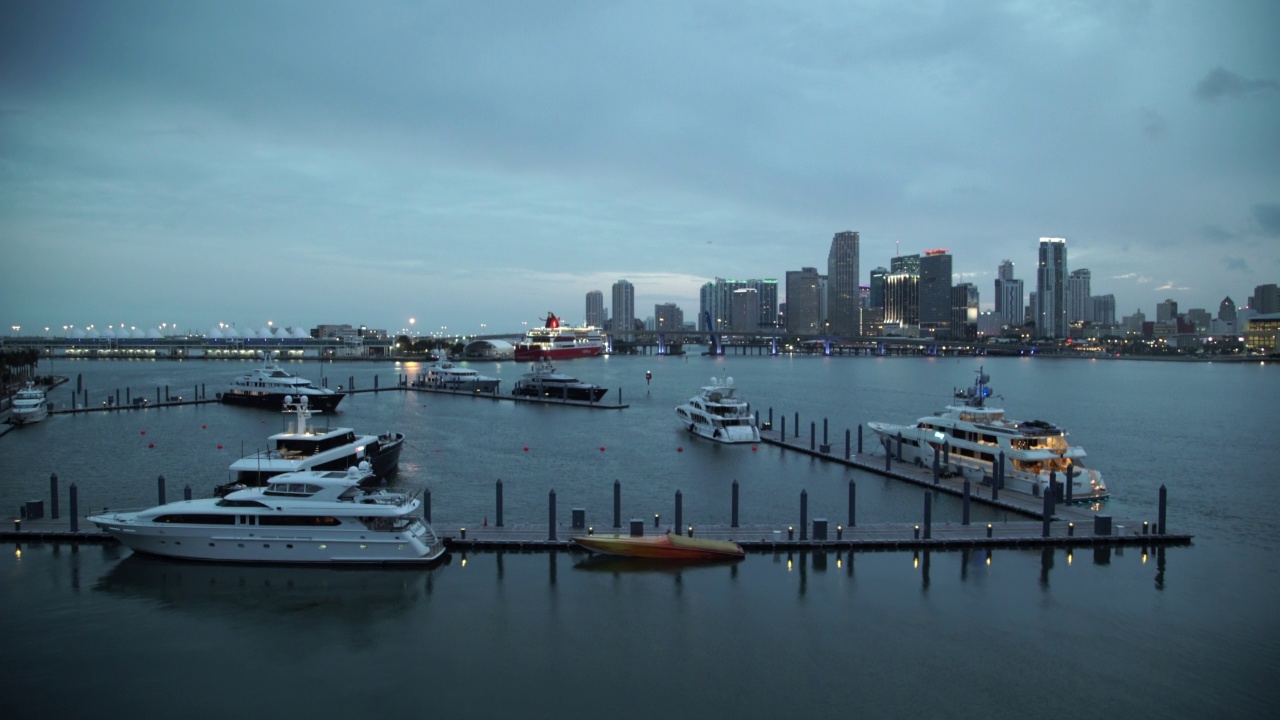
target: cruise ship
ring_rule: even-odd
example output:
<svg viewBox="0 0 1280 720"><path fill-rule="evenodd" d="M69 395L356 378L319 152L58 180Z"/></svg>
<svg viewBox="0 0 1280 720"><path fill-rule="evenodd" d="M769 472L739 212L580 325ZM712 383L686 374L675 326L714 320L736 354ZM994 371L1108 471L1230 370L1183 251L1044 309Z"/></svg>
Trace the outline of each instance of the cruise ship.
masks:
<svg viewBox="0 0 1280 720"><path fill-rule="evenodd" d="M1003 488L1039 496L1047 492L1052 478L1061 487L1064 496L1068 472L1071 476L1071 497L1073 501L1100 500L1109 495L1100 472L1084 466L1085 450L1067 443L1067 433L1051 423L1039 420L1019 421L1007 418L1004 410L986 405L991 393L989 376L979 368L974 385L953 394L956 403L933 415L920 418L914 425L898 425L880 422L867 423L890 452L918 465L932 466L935 447L939 450L944 472L962 474L985 480L994 477L999 455L1003 451L1006 461L1003 479Z"/></svg>
<svg viewBox="0 0 1280 720"><path fill-rule="evenodd" d="M543 327L529 329L523 339L515 345L514 358L517 362L525 362L543 360L556 360L598 356L604 351L603 339L598 329L590 326L572 327L561 325L561 320L554 313L548 312Z"/></svg>

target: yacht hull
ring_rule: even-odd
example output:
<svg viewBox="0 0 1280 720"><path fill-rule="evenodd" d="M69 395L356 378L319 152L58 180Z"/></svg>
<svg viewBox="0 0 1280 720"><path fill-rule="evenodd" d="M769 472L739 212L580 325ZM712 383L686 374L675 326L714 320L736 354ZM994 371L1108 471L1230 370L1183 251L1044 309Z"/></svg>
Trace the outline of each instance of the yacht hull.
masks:
<svg viewBox="0 0 1280 720"><path fill-rule="evenodd" d="M314 412L334 412L346 393L337 392L318 394L280 393L270 392L250 392L232 389L223 392L219 399L225 404L280 410L285 404L285 397L299 398L306 397L310 408Z"/></svg>

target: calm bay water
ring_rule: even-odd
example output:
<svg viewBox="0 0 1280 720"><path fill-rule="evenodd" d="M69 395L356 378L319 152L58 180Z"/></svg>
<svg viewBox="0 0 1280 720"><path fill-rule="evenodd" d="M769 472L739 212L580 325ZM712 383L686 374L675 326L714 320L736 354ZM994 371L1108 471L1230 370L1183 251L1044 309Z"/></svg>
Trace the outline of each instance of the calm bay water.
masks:
<svg viewBox="0 0 1280 720"><path fill-rule="evenodd" d="M849 710L888 716L1061 717L1100 713L1131 717L1270 716L1280 673L1280 627L1271 608L1280 591L1276 522L1280 376L1272 366L1023 359L618 357L563 363L563 370L620 391L627 410L595 411L396 392L349 396L335 421L362 431L403 430L409 436L397 485L431 487L436 522L494 522L494 482L503 479L507 523L545 523L548 490L555 489L562 522L579 506L597 527L611 522L613 480L622 482L624 517L670 516L679 489L687 523L728 523L731 482L741 483L743 523L799 521L799 491L809 494L810 515L843 522L848 479L857 480L859 523L920 521L921 490L766 446L726 447L690 438L678 428L672 408L724 369L762 414L821 434L826 417L832 444L842 450L845 430L871 420L908 421L942 407L983 362L1011 417L1048 419L1067 428L1111 487L1110 515L1154 520L1158 486L1170 489L1170 528L1196 534L1194 546L1147 554L1140 551L754 554L734 565L651 567L562 553L456 553L434 570L246 568L163 562L113 547L23 544L0 560L0 630L19 650L0 680L8 698L38 697L43 712L74 718L108 705L121 715L219 717L247 707L288 717L411 713L652 716L657 713L775 718ZM226 465L284 425L276 413L212 405L52 418L0 438L0 509L48 496L50 472L66 487L76 482L83 508L153 505L161 473L174 499L188 483L199 496L226 478ZM55 360L50 372L73 379L52 395L64 406L79 375L95 403L116 390L154 399L157 387L188 396L203 382L210 397L248 362L112 362ZM289 369L332 385L387 386L412 366L296 363ZM959 503L942 497L933 508L935 521L959 521ZM478 365L510 387L523 365ZM981 508L974 521L1002 521L1003 514Z"/></svg>

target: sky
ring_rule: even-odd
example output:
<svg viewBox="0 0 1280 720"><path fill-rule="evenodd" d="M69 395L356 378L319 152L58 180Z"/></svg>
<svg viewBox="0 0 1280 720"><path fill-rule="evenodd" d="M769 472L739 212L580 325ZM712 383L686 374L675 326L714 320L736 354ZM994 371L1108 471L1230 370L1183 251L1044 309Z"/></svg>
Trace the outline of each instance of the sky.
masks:
<svg viewBox="0 0 1280 720"><path fill-rule="evenodd" d="M636 286L636 316L650 316L654 303L676 302L692 322L701 285L716 278L777 278L806 265L824 272L831 239L839 231L861 232L861 282L894 255L949 248L957 282L974 282L989 309L997 265L1005 258L1033 290L1039 237L1066 237L1069 269L1090 268L1093 294L1115 294L1118 316L1168 300L1214 312L1225 295L1242 307L1255 286L1280 280L1280 3L1236 1L796 2L374 2L0 0L0 326L5 334L62 334L63 326L174 327L201 334L223 322L250 329L338 324L450 334L518 332L551 311L571 322L583 320L585 294L626 278Z"/></svg>

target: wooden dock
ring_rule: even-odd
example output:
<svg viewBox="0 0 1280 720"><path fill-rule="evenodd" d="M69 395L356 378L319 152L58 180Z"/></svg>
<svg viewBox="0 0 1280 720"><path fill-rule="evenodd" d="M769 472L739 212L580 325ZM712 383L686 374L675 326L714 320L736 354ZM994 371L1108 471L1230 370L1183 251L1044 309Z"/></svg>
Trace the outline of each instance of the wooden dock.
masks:
<svg viewBox="0 0 1280 720"><path fill-rule="evenodd" d="M951 522L923 526L909 523L883 523L846 527L817 520L809 529L783 525L748 525L734 528L726 525L693 526L694 536L738 542L745 550L761 552L812 549L890 550L1014 548L1018 549L1127 546L1171 546L1191 544L1192 535L1155 533L1140 524L1112 524L1110 534L1095 534L1093 524L1052 524L1046 536L1041 522L1021 521L967 525ZM629 528L556 526L553 534L547 524L515 524L502 527L447 524L433 524L433 528L453 550L479 550L553 551L577 548L570 538L577 535L631 534ZM0 538L8 542L114 543L118 541L83 518L78 519L79 532L72 532L70 518L23 520L0 531ZM642 529L644 534L664 533L670 526L653 527L651 523Z"/></svg>

